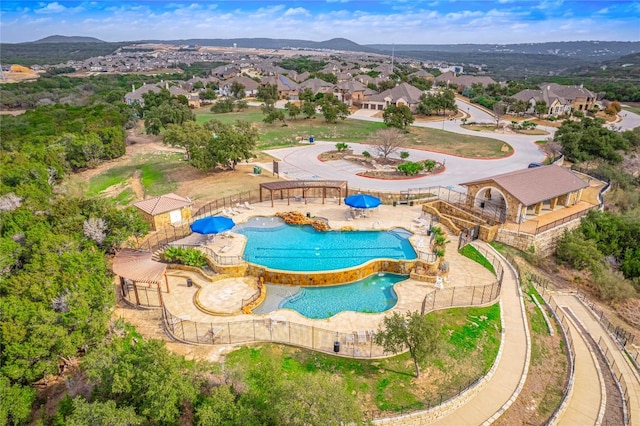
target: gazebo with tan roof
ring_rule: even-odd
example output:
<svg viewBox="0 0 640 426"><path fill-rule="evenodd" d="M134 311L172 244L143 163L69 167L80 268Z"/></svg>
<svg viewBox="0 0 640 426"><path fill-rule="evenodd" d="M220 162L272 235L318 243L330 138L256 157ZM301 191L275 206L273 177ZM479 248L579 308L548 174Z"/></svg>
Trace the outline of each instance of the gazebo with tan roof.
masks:
<svg viewBox="0 0 640 426"><path fill-rule="evenodd" d="M551 165L540 167L523 169L460 184L467 187L466 205L474 209L491 210L495 211L501 222L511 222L518 223L523 222L528 214L540 215L544 206L552 211L559 206L569 207L577 203L581 200L583 189L590 185L567 169L556 165Z"/></svg>
<svg viewBox="0 0 640 426"><path fill-rule="evenodd" d="M173 193L169 193L159 196L150 198L133 203L142 213L144 218L151 226L152 231L165 226L178 224L191 218L191 208L192 204L191 200Z"/></svg>
<svg viewBox="0 0 640 426"><path fill-rule="evenodd" d="M113 272L120 277L122 289L122 293L126 298L126 280L131 281L135 297L136 304L141 306L138 288L138 283L146 284L150 287L155 286L157 290L160 307L163 305L163 301L161 287L163 280L168 294L169 288L166 272L166 264L152 260L152 253L132 249L124 248L115 255L112 266Z"/></svg>

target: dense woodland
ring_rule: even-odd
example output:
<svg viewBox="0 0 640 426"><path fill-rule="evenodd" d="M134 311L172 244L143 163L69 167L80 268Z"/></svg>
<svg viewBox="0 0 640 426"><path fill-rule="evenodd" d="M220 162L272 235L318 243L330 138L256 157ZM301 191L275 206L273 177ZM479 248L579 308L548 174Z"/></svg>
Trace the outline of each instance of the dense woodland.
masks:
<svg viewBox="0 0 640 426"><path fill-rule="evenodd" d="M115 302L109 256L130 237L144 235L149 229L134 209L117 209L109 200L70 198L61 189L60 182L70 174L125 154L125 130L139 118L173 144L186 147L194 165L231 167L245 155L244 148L233 149L234 157L220 151L220 140L241 145L256 138L242 122L232 126L212 122L210 129L196 124L183 99L171 97L167 92L146 96L144 108L130 107L120 101L131 84L150 80L134 75L78 79L56 76L29 83L1 86L2 106L29 108L25 114L0 118L0 424L25 424L35 417L50 425L113 424L175 424L183 422L206 425L229 424L332 424L360 422L362 415L353 394L327 374L315 374L305 382L289 381L274 365L257 365L249 371L222 370L219 365L189 362L168 352L161 342L142 339L129 325L109 320ZM640 147L640 130L618 134L602 128L596 120L587 119L562 125L556 140L569 159L583 162L611 180L614 186L609 212L592 212L578 230L568 234L559 247L558 259L590 273L603 300L619 300L636 295L640 273L638 240L640 217L638 178L625 171L625 164ZM73 360L80 359L80 368L93 389L88 396L62 399L54 416L42 415L36 389ZM189 149L188 131L208 136L213 129L218 138L206 137L208 157Z"/></svg>

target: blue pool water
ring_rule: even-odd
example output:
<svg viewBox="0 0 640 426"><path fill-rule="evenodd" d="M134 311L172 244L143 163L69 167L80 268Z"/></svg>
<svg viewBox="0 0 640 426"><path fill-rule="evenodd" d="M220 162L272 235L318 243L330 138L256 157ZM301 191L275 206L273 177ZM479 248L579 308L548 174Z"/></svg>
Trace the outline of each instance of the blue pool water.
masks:
<svg viewBox="0 0 640 426"><path fill-rule="evenodd" d="M375 274L354 283L334 286L314 287L302 287L299 293L283 301L279 307L292 309L309 318L316 319L327 318L343 311L349 311L375 313L385 311L392 308L397 303L397 297L393 289L394 284L407 278L406 276L391 274Z"/></svg>
<svg viewBox="0 0 640 426"><path fill-rule="evenodd" d="M411 233L401 228L385 231L316 231L310 225L300 226L288 225L278 218L257 217L235 227L233 231L247 236L247 242L244 253L245 260L272 269L295 271L321 271L348 268L360 265L370 260L382 258L390 259L411 260L417 258L416 253L408 239Z"/></svg>

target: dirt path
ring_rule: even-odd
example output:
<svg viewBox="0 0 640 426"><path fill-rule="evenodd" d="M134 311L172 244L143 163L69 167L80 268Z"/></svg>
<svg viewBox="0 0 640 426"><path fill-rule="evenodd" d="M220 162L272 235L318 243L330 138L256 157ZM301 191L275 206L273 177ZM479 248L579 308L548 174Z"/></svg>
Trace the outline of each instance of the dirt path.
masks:
<svg viewBox="0 0 640 426"><path fill-rule="evenodd" d="M128 185L129 184L136 196L136 199L144 199L145 191L141 181L141 170L137 169L134 173L132 177L127 180Z"/></svg>

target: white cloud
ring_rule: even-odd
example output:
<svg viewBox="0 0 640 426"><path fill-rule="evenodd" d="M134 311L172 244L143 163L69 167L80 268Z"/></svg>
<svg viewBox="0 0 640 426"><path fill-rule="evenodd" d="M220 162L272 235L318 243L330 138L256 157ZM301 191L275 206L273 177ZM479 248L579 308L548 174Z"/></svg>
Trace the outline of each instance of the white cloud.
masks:
<svg viewBox="0 0 640 426"><path fill-rule="evenodd" d="M35 10L35 13L41 14L44 13L60 13L66 11L67 9L66 7L62 5L57 2L52 2L54 3L47 3L49 4L41 3L40 4L41 8Z"/></svg>
<svg viewBox="0 0 640 426"><path fill-rule="evenodd" d="M300 15L307 16L311 16L310 12L306 9L301 7L296 7L298 8L289 8L284 14L284 16L291 16Z"/></svg>

